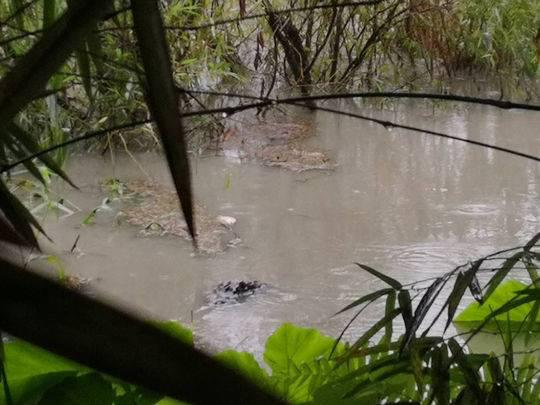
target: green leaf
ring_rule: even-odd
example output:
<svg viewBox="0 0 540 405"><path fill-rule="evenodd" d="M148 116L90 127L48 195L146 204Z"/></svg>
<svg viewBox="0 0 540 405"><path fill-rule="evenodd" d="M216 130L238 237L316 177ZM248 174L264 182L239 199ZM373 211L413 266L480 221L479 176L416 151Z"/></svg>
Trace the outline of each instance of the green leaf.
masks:
<svg viewBox="0 0 540 405"><path fill-rule="evenodd" d="M488 300L491 295L496 289L499 285L506 277L510 271L520 259L524 256L525 252L523 251L519 251L505 261L502 266L495 274L488 283L488 289L484 295L484 300Z"/></svg>
<svg viewBox="0 0 540 405"><path fill-rule="evenodd" d="M406 350L416 336L416 332L422 323L429 310L433 304L434 301L440 293L440 286L445 282L445 278L439 278L433 282L424 294L415 311L412 320L408 323L411 325L407 329L403 341L403 345L400 351ZM408 301L410 304L410 299Z"/></svg>
<svg viewBox="0 0 540 405"><path fill-rule="evenodd" d="M93 94L92 90L91 77L90 58L87 49L87 40L81 43L79 48L75 50L75 54L79 71L83 84L86 93L90 101L93 102ZM76 0L68 0L67 3L70 8L76 5ZM90 37L94 34L91 32L87 35ZM96 26L91 30L94 31Z"/></svg>
<svg viewBox="0 0 540 405"><path fill-rule="evenodd" d="M358 263L354 263L358 266L364 270L375 276L389 285L394 289L396 290L400 290L402 289L402 285L396 280L383 274L372 268L366 265L365 265Z"/></svg>
<svg viewBox="0 0 540 405"><path fill-rule="evenodd" d="M12 226L27 242L31 246L38 247L37 240L30 225L31 224L37 229L45 235L46 235L39 224L23 204L14 196L10 192L2 179L0 179L0 208Z"/></svg>
<svg viewBox="0 0 540 405"><path fill-rule="evenodd" d="M464 353L460 345L456 342L454 338L451 338L448 342L448 344L453 356L451 362L457 364L465 379L467 385L473 394L480 403L482 403L484 394L480 385L481 381L480 375L474 366L469 361L468 357Z"/></svg>
<svg viewBox="0 0 540 405"><path fill-rule="evenodd" d="M540 239L540 232L539 232L529 241L528 241L523 250L526 252L528 252L537 244Z"/></svg>
<svg viewBox="0 0 540 405"><path fill-rule="evenodd" d="M52 25L56 18L56 1L58 0L43 0L43 29L45 29Z"/></svg>
<svg viewBox="0 0 540 405"><path fill-rule="evenodd" d="M401 308L396 308L384 316L382 319L377 322L360 337L350 348L350 352L353 353L358 349L365 345L369 340L371 338L381 329L386 326L393 321L395 317L402 313Z"/></svg>
<svg viewBox="0 0 540 405"><path fill-rule="evenodd" d="M12 123L7 127L12 137L16 142L20 142L30 154L36 154L41 151L39 144L35 140L33 136L22 129L18 126ZM59 176L65 181L73 187L77 189L77 187L52 157L46 154L38 156L38 159L48 168Z"/></svg>
<svg viewBox="0 0 540 405"><path fill-rule="evenodd" d="M15 403L29 403L33 400L39 400L46 390L62 381L66 378L72 376L85 369L77 364L45 351L35 346L25 342L16 340L5 344L6 366L6 371L12 396ZM0 403L5 403L5 398L4 394L0 394Z"/></svg>
<svg viewBox="0 0 540 405"><path fill-rule="evenodd" d="M32 161L26 161L22 163L30 174L45 186L48 186L43 176L39 170ZM15 143L8 143L8 147L17 159L22 159L26 157L24 152L19 149L19 145Z"/></svg>
<svg viewBox="0 0 540 405"><path fill-rule="evenodd" d="M272 381L278 393L289 400L305 401L310 400L312 388L310 384L313 374L309 367L318 361L328 359L334 345L334 339L320 334L317 330L298 327L291 324L284 324L269 337L266 343L264 355L264 361L272 371Z"/></svg>
<svg viewBox="0 0 540 405"><path fill-rule="evenodd" d="M451 292L447 301L448 309L448 313L446 325L444 330L446 330L452 322L452 321L465 292L473 282L477 271L484 260L479 260L472 265L471 268L464 272L460 272L457 277L452 292Z"/></svg>
<svg viewBox="0 0 540 405"><path fill-rule="evenodd" d="M47 390L62 382L67 378L75 376L77 372L75 371L62 371L58 372L51 372L43 374L39 374L22 378L12 378L8 375L9 386L14 404L36 404ZM0 404L9 404L9 401L7 401L4 392L0 396Z"/></svg>
<svg viewBox="0 0 540 405"><path fill-rule="evenodd" d="M171 336L189 345L193 346L193 332L189 329L183 326L179 323L175 321L151 321L150 323L161 330L167 333Z"/></svg>
<svg viewBox="0 0 540 405"><path fill-rule="evenodd" d="M76 363L72 362L29 343L20 340L16 340L5 344L5 350L7 361L7 369L10 379L18 379L25 378L37 375L57 372L74 371L82 371L86 369Z"/></svg>
<svg viewBox="0 0 540 405"><path fill-rule="evenodd" d="M16 18L17 26L19 29L24 31L25 27L24 26L24 14L19 12L24 6L23 1L21 0L11 0L10 3L10 11L12 15L16 13L18 14Z"/></svg>
<svg viewBox="0 0 540 405"><path fill-rule="evenodd" d="M173 78L168 47L157 0L132 0L131 5L134 23L134 27L146 76L145 95L160 134L171 173L180 201L183 214L191 236L195 239L196 233L193 212L191 183L189 163L179 108L179 103Z"/></svg>
<svg viewBox="0 0 540 405"><path fill-rule="evenodd" d="M529 292L537 291L537 289L528 289L524 283L516 280L509 280L499 286L491 296L481 305L475 302L466 307L456 318L453 322L459 327L467 330L475 328L482 324L486 318L491 317L493 313L514 300L518 296ZM502 328L509 327L516 332L521 329L521 326L525 319L533 315L528 315L533 312L535 304L533 295L529 301L517 306L510 308L507 313L503 312L495 316L493 320L484 325L486 330L494 331L498 331L495 320L500 322ZM529 323L527 331L540 332L540 315L537 311L533 322Z"/></svg>
<svg viewBox="0 0 540 405"><path fill-rule="evenodd" d="M89 99L92 101L94 97L93 96L91 78L91 73L89 55L84 44L83 47L75 51L77 63L85 91Z"/></svg>
<svg viewBox="0 0 540 405"><path fill-rule="evenodd" d="M450 402L450 387L449 383L450 379L449 370L450 364L448 356L448 348L444 343L439 347L435 347L432 353L431 380L433 385L432 390L438 405L448 405Z"/></svg>
<svg viewBox="0 0 540 405"><path fill-rule="evenodd" d="M15 115L43 90L48 80L62 65L74 50L78 48L86 36L100 19L110 10L113 3L109 0L79 0L76 7L71 8L51 25L36 42L29 52L17 59L13 67L0 79L0 123L10 123Z"/></svg>
<svg viewBox="0 0 540 405"><path fill-rule="evenodd" d="M384 295L389 294L395 290L391 289L387 288L388 289L382 289L369 294L362 297L355 301L339 311L335 314L333 315L335 316L351 309L366 302L373 301L380 297ZM394 295L394 300L395 298L395 293Z"/></svg>
<svg viewBox="0 0 540 405"><path fill-rule="evenodd" d="M412 308L412 304L410 295L409 291L405 290L401 290L398 294L398 300L400 307L405 326L406 332L411 330L412 326L413 317Z"/></svg>
<svg viewBox="0 0 540 405"><path fill-rule="evenodd" d="M68 378L48 390L43 396L38 405L61 405L76 404L80 405L113 404L116 395L110 382L106 381L102 376L96 373L91 373L80 376Z"/></svg>
<svg viewBox="0 0 540 405"><path fill-rule="evenodd" d="M220 361L228 367L249 379L260 387L269 390L271 386L270 381L270 377L267 372L260 367L253 354L245 352L239 352L232 350L227 350L217 355L216 359Z"/></svg>
<svg viewBox="0 0 540 405"><path fill-rule="evenodd" d="M389 316L391 313L395 308L396 299L396 295L395 291L392 291L388 294L385 307L385 316ZM390 343L392 339L393 329L393 322L388 322L385 326L384 341L388 343Z"/></svg>

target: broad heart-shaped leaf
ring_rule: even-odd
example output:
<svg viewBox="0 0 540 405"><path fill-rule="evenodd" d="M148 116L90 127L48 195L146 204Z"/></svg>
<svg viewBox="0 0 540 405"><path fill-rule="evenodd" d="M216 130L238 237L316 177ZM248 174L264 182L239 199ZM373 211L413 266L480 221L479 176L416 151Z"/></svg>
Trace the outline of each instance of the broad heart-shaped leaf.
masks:
<svg viewBox="0 0 540 405"><path fill-rule="evenodd" d="M186 146L179 108L179 100L177 96L163 23L157 0L132 0L131 5L134 22L134 27L146 76L146 83L144 83L146 99L156 123L165 152L171 173L180 201L182 210L191 236L195 239L195 228L192 201L192 196L190 170Z"/></svg>
<svg viewBox="0 0 540 405"><path fill-rule="evenodd" d="M113 404L116 396L112 384L99 374L95 373L90 373L79 376L66 378L65 380L49 389L43 396L38 405L59 405L76 404L80 405Z"/></svg>
<svg viewBox="0 0 540 405"><path fill-rule="evenodd" d="M317 360L326 361L333 348L335 341L331 337L323 336L317 330L298 327L291 324L284 324L269 337L265 347L264 360L272 371L271 381L279 394L288 400L296 402L309 401L314 388L312 379L321 369L317 368ZM332 373L332 367L328 367L327 373ZM338 349L342 352L343 348L340 344Z"/></svg>
<svg viewBox="0 0 540 405"><path fill-rule="evenodd" d="M478 302L473 302L468 306L455 318L454 323L461 328L466 329L471 329L477 327L482 324L484 320L494 312L513 299L520 296L518 292L523 290L528 287L522 282L515 280L508 280L499 286L487 300L481 306ZM532 301L511 309L506 313L498 315L484 326L485 330L498 331L495 321L496 319L502 328L508 327L508 322L513 331L517 332L528 315L534 309L534 301ZM536 313L536 321L531 326L531 331L536 332L540 332L540 314Z"/></svg>
<svg viewBox="0 0 540 405"><path fill-rule="evenodd" d="M47 390L61 383L70 377L74 377L78 373L75 371L62 371L58 372L53 372L26 377L20 378L13 378L7 377L10 392L13 404L37 404L43 396ZM4 405L4 404L8 405L10 401L7 401L3 389L0 393L0 404Z"/></svg>
<svg viewBox="0 0 540 405"><path fill-rule="evenodd" d="M37 94L43 90L48 80L62 65L74 50L78 48L90 31L94 28L96 23L112 8L113 2L109 0L79 0L74 7L69 8L67 12L55 21L43 34L27 54L18 59L13 67L0 81L0 123L5 124L11 122L14 116L26 106Z"/></svg>
<svg viewBox="0 0 540 405"><path fill-rule="evenodd" d="M10 380L24 378L47 373L71 371L81 371L88 370L78 364L46 351L29 343L19 340L7 342L4 346L6 358L6 371Z"/></svg>
<svg viewBox="0 0 540 405"><path fill-rule="evenodd" d="M16 340L8 343L4 345L6 357L5 365L7 378L14 403L34 403L38 401L46 390L85 369L77 364L45 351L35 346L25 342ZM3 390L0 393L0 404L6 403Z"/></svg>
<svg viewBox="0 0 540 405"><path fill-rule="evenodd" d="M260 405L282 403L241 376L187 344L135 317L54 282L29 270L0 259L0 328L8 333L114 377L181 400L203 404L225 404L252 403Z"/></svg>
<svg viewBox="0 0 540 405"><path fill-rule="evenodd" d="M245 352L239 352L232 350L227 350L217 355L216 359L220 361L228 367L249 379L263 389L271 390L271 386L270 377L266 371L262 369L253 355L253 354Z"/></svg>

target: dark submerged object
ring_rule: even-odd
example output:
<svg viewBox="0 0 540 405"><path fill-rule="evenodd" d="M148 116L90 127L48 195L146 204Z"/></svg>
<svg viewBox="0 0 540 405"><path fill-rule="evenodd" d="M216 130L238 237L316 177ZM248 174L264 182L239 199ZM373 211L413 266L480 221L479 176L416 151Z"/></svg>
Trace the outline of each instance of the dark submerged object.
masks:
<svg viewBox="0 0 540 405"><path fill-rule="evenodd" d="M215 305L221 305L231 303L240 303L245 301L250 296L254 295L259 290L260 290L267 285L256 280L252 281L245 281L229 281L220 283L214 288L211 301Z"/></svg>

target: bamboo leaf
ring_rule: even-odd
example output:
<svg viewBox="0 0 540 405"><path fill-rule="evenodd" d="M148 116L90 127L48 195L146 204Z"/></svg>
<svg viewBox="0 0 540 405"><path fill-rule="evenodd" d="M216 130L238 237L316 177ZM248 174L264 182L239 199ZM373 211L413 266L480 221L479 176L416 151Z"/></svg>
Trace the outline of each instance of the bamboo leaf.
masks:
<svg viewBox="0 0 540 405"><path fill-rule="evenodd" d="M27 150L30 154L34 154L38 153L41 149L39 145L35 140L33 136L23 130L18 126L13 123L7 127L14 140L21 143ZM57 163L54 159L49 156L45 154L39 156L38 159L42 161L44 165L59 176L65 181L73 187L79 189L70 179L67 175Z"/></svg>
<svg viewBox="0 0 540 405"><path fill-rule="evenodd" d="M386 283L396 290L400 290L402 289L402 285L396 280L383 274L376 270L366 265L358 263L354 263L358 266Z"/></svg>
<svg viewBox="0 0 540 405"><path fill-rule="evenodd" d="M85 46L75 51L77 63L82 80L85 91L89 99L92 101L93 97L91 79L90 61L88 53Z"/></svg>
<svg viewBox="0 0 540 405"><path fill-rule="evenodd" d="M15 64L10 71L6 73L0 82L0 123L7 123L39 93L43 90L48 80L58 69L75 49L79 47L86 36L95 25L108 11L113 5L110 0L79 0L76 7L70 8L48 28L32 48L22 57L17 59Z"/></svg>
<svg viewBox="0 0 540 405"><path fill-rule="evenodd" d="M45 234L41 227L22 203L12 195L2 179L0 179L0 208L4 214L5 218L9 221L13 229L15 229L27 242L29 246L38 247L38 243L30 225L31 224L44 234Z"/></svg>
<svg viewBox="0 0 540 405"><path fill-rule="evenodd" d="M403 345L400 351L406 350L415 337L416 332L422 323L430 308L440 292L439 288L444 281L444 278L439 278L434 281L426 291L418 305L410 322L409 328L407 328L405 336L403 340Z"/></svg>
<svg viewBox="0 0 540 405"><path fill-rule="evenodd" d="M448 342L448 344L453 356L451 362L457 364L462 373L467 385L476 399L481 403L483 403L483 396L484 394L480 385L481 379L479 373L469 361L467 357L464 353L460 345L456 342L454 338L451 338Z"/></svg>
<svg viewBox="0 0 540 405"><path fill-rule="evenodd" d="M474 299L481 304L484 302L481 285L480 284L476 275L473 275L471 281L469 285L469 290Z"/></svg>
<svg viewBox="0 0 540 405"><path fill-rule="evenodd" d="M528 252L537 244L540 239L540 232L539 232L526 244L523 250L527 252Z"/></svg>
<svg viewBox="0 0 540 405"><path fill-rule="evenodd" d="M389 316L394 309L395 309L396 295L395 291L391 290L387 297L385 308L385 316ZM388 322L385 327L384 340L386 343L390 343L392 338L393 330L393 322Z"/></svg>
<svg viewBox="0 0 540 405"><path fill-rule="evenodd" d="M382 289L369 294L362 297L350 304L345 307L336 313L334 316L338 315L366 302L372 301L382 296L390 293L395 290L391 289L386 288L388 289Z"/></svg>
<svg viewBox="0 0 540 405"><path fill-rule="evenodd" d="M350 351L352 353L366 344L369 340L372 337L381 329L393 321L393 319L401 313L401 309L397 308L392 311L388 314L385 315L382 319L377 322L367 331L351 346Z"/></svg>
<svg viewBox="0 0 540 405"><path fill-rule="evenodd" d="M448 316L446 325L444 330L446 331L453 319L456 311L462 299L465 292L472 282L483 260L478 260L472 264L471 268L463 273L460 272L457 277L452 292L451 292L447 301L448 309Z"/></svg>
<svg viewBox="0 0 540 405"><path fill-rule="evenodd" d="M16 245L20 245L28 247L33 246L27 239L23 237L20 233L16 232L13 226L9 223L6 220L2 214L0 214L0 240Z"/></svg>
<svg viewBox="0 0 540 405"><path fill-rule="evenodd" d="M519 251L505 261L502 266L490 280L488 283L488 289L484 295L484 301L488 299L498 286L504 279L519 260L524 256L525 252L523 251Z"/></svg>
<svg viewBox="0 0 540 405"><path fill-rule="evenodd" d="M42 276L0 259L0 328L10 334L99 371L182 401L200 404L283 404L274 398L243 377L184 342L142 320L82 294L69 289Z"/></svg>
<svg viewBox="0 0 540 405"><path fill-rule="evenodd" d="M167 43L157 0L133 0L131 4L134 22L134 27L146 76L147 86L145 86L147 101L159 131L174 182L180 201L182 210L191 236L195 239L195 228L193 212L190 170L183 130L175 88Z"/></svg>
<svg viewBox="0 0 540 405"><path fill-rule="evenodd" d="M101 43L101 39L99 35L95 30L88 35L87 40L87 47L92 61L95 67L98 76L102 77L105 73L104 62L104 58L105 58Z"/></svg>
<svg viewBox="0 0 540 405"><path fill-rule="evenodd" d="M93 101L93 97L91 81L91 75L90 60L89 55L87 51L87 41L84 41L79 48L75 51L75 55L77 62L78 69L83 83L83 87L88 97L91 102ZM70 8L74 6L77 0L68 0L67 3ZM88 37L91 37L93 33L88 33Z"/></svg>
<svg viewBox="0 0 540 405"><path fill-rule="evenodd" d="M406 332L410 330L412 326L413 315L412 310L412 304L410 294L407 290L401 290L398 294L398 300L400 307L405 326Z"/></svg>
<svg viewBox="0 0 540 405"><path fill-rule="evenodd" d="M450 379L449 369L450 365L447 346L443 343L440 347L436 347L432 352L431 380L433 385L432 389L438 405L448 405L450 402L450 387L449 383Z"/></svg>

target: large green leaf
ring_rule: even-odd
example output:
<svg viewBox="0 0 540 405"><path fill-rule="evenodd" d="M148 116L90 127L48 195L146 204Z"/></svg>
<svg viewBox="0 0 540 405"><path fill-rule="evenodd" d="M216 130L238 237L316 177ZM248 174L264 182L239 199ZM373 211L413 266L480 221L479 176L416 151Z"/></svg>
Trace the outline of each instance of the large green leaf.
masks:
<svg viewBox="0 0 540 405"><path fill-rule="evenodd" d="M174 321L153 321L150 323L175 338L193 347L193 332L189 329L183 326L179 323Z"/></svg>
<svg viewBox="0 0 540 405"><path fill-rule="evenodd" d="M46 390L85 369L77 364L64 359L28 343L16 340L5 344L5 348L6 360L5 365L7 378L12 396L15 403L33 403L39 400ZM0 395L0 404L6 403L3 392Z"/></svg>
<svg viewBox="0 0 540 405"><path fill-rule="evenodd" d="M264 357L265 362L272 369L272 383L279 394L288 400L295 402L300 402L310 400L314 389L323 382L327 374L332 373L332 367L328 363L327 359L331 352L335 342L332 338L320 334L317 330L298 327L291 324L284 324L269 337L266 343ZM338 349L342 352L343 348L341 344Z"/></svg>
<svg viewBox="0 0 540 405"><path fill-rule="evenodd" d="M47 390L65 381L68 378L73 377L78 373L75 371L61 371L59 372L51 372L43 374L37 374L32 376L17 378L12 378L8 375L7 379L12 399L14 404L37 404L41 399ZM0 395L0 405L9 405L9 401L7 401L3 392Z"/></svg>
<svg viewBox="0 0 540 405"><path fill-rule="evenodd" d="M195 228L193 212L190 170L179 107L179 102L176 91L164 28L157 0L131 0L134 23L134 27L146 76L146 83L144 83L146 99L156 123L165 152L171 173L180 201L182 210L191 236L195 238Z"/></svg>
<svg viewBox="0 0 540 405"><path fill-rule="evenodd" d="M482 324L485 319L517 296L519 292L524 290L528 287L523 283L516 280L508 280L499 286L482 305L476 302L472 303L468 306L455 318L454 323L458 326L465 329L472 329ZM511 309L507 312L496 316L484 326L487 330L498 331L496 320L504 329L508 324L514 331L518 331L525 320L534 308L534 302L530 302ZM540 314L536 311L536 321L531 324L531 331L540 332Z"/></svg>
<svg viewBox="0 0 540 405"><path fill-rule="evenodd" d="M38 405L68 405L72 404L83 405L94 405L98 404L109 405L113 405L116 396L113 388L110 382L105 380L104 377L96 373L90 373L80 376L66 378L65 380L49 389L43 396Z"/></svg>
<svg viewBox="0 0 540 405"><path fill-rule="evenodd" d="M263 389L271 390L271 386L270 377L266 371L262 369L253 355L253 354L245 352L239 352L232 350L227 350L217 355L216 359L220 361L228 367L245 376Z"/></svg>

